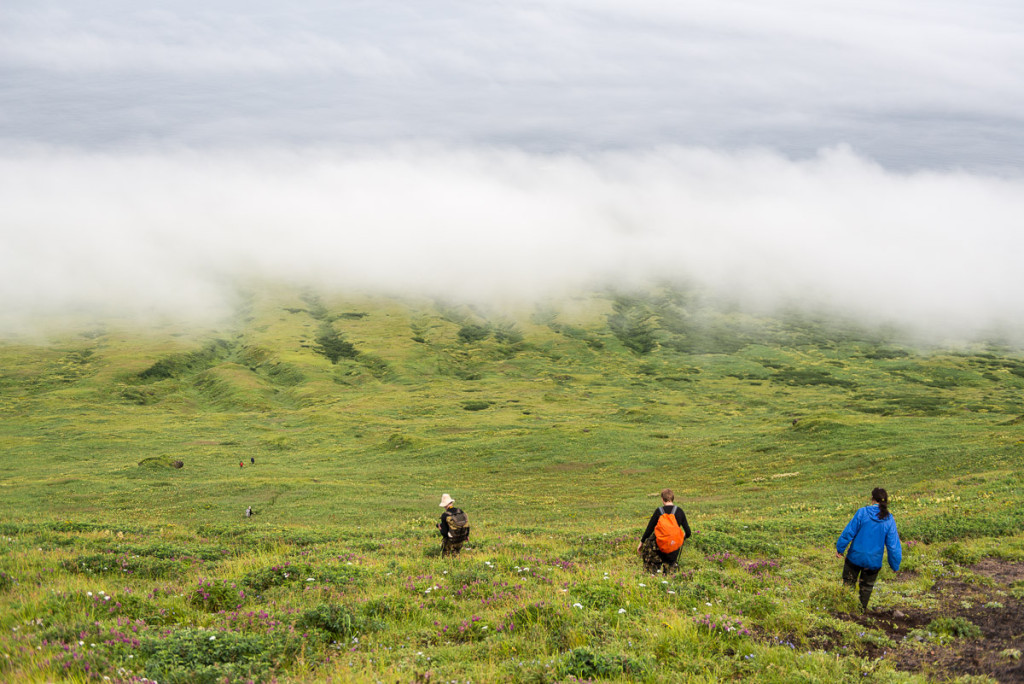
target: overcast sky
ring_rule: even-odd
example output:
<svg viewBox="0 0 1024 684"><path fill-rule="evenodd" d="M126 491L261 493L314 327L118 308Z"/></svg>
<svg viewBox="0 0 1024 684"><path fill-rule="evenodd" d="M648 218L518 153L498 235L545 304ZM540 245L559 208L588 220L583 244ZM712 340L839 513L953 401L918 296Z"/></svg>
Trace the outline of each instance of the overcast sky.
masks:
<svg viewBox="0 0 1024 684"><path fill-rule="evenodd" d="M974 330L993 317L1022 319L1024 284L1017 262L1024 251L1024 4L1016 2L829 0L738 1L558 0L543 2L264 1L168 2L5 0L0 6L0 298L6 321L67 305L122 304L127 309L185 310L190 299L215 300L224 280L253 274L320 281L342 287L393 284L454 292L533 293L608 279L679 274L762 301L805 294L881 318L912 318Z"/></svg>

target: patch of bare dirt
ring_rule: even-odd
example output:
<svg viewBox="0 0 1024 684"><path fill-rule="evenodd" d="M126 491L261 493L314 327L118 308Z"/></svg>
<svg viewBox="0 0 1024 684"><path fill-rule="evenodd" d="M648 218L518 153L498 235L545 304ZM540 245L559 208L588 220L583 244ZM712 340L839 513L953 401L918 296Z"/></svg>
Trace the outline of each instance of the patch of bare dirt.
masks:
<svg viewBox="0 0 1024 684"><path fill-rule="evenodd" d="M984 558L975 565L971 567L972 572L988 577L999 583L1008 585L1015 582L1024 580L1024 563L1016 563L1002 559L990 558Z"/></svg>
<svg viewBox="0 0 1024 684"><path fill-rule="evenodd" d="M864 656L891 658L900 669L924 673L941 678L951 678L963 675L987 675L1001 682L1024 682L1024 659L1009 654L1024 652L1024 605L1010 594L1008 584L1024 579L1024 564L986 558L972 568L972 572L992 580L992 584L973 582L968 578L945 578L935 583L930 592L938 599L939 607L934 613L909 609L888 609L853 615L841 614L836 617L884 632L898 644L897 648L888 652L877 646L869 644L864 647ZM958 638L946 646L926 640L918 642L916 636L908 636L913 630L926 628L933 620L940 617L965 618L981 629L982 636L977 638ZM841 648L839 635L835 634L829 646ZM828 641L828 635L821 635L822 639Z"/></svg>

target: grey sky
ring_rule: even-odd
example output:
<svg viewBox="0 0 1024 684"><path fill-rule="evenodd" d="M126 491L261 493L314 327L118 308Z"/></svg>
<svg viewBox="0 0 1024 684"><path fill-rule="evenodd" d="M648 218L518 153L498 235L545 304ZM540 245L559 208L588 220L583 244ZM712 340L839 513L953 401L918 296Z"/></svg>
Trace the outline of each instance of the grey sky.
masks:
<svg viewBox="0 0 1024 684"><path fill-rule="evenodd" d="M94 308L178 314L229 301L230 282L255 276L340 287L373 287L495 298L534 297L611 280L632 282L662 276L690 278L757 303L800 300L837 306L875 320L902 320L945 333L982 330L994 320L1024 321L1024 230L1024 6L1011 2L751 1L554 0L547 2L190 2L5 0L0 15L0 332L22 328L31 315Z"/></svg>
<svg viewBox="0 0 1024 684"><path fill-rule="evenodd" d="M1017 168L1024 157L1024 4L1007 2L755 1L674 2L557 0L544 2L334 2L311 0L292 2L59 2L7 0L0 9L0 139L98 147L172 142L200 146L377 143L399 139L506 145L540 151L640 148L668 144L735 149L760 145L793 156L811 156L819 148L844 143L885 165L902 168Z"/></svg>

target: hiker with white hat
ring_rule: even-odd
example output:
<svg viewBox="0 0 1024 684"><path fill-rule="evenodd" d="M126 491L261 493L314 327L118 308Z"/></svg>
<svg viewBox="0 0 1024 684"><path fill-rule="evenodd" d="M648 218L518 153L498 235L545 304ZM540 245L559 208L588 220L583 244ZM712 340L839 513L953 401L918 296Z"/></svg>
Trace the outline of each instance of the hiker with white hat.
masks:
<svg viewBox="0 0 1024 684"><path fill-rule="evenodd" d="M454 506L454 501L449 494L443 493L439 506L444 509L440 522L437 527L442 537L442 557L458 556L463 544L469 537L470 529L467 516L462 510Z"/></svg>

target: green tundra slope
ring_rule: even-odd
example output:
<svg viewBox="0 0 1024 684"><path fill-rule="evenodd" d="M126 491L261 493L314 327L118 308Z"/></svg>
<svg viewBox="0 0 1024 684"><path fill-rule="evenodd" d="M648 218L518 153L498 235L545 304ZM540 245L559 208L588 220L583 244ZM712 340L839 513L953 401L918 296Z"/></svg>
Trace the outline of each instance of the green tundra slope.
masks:
<svg viewBox="0 0 1024 684"><path fill-rule="evenodd" d="M896 335L797 312L757 317L677 289L591 295L503 312L439 301L254 287L241 296L237 314L213 327L103 321L0 343L0 675L11 680L232 681L710 681L740 677L772 681L920 681L956 677L1022 677L1024 358L1017 349L993 342L947 348L910 346ZM905 546L904 573L883 572L869 616L841 586L831 544L874 486L887 487ZM673 487L697 533L684 546L681 572L665 578L644 575L634 552L639 534L665 486ZM440 559L433 527L440 493L448 491L471 516L473 537L460 559Z"/></svg>

